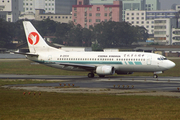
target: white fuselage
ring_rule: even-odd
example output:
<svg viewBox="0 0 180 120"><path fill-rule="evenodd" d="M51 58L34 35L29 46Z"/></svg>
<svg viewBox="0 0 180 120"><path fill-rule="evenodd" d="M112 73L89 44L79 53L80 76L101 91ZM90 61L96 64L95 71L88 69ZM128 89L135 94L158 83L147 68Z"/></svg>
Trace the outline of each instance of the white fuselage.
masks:
<svg viewBox="0 0 180 120"><path fill-rule="evenodd" d="M164 56L152 53L136 52L56 52L58 51L54 52L56 53L52 52L39 53L39 57L34 57L28 56L28 59L53 67L68 70L82 70L77 67L60 65L60 63L82 64L89 65L99 66L106 65L112 66L114 67L116 71L133 72L153 72L164 71L169 69L175 66L175 64L171 61L166 59Z"/></svg>

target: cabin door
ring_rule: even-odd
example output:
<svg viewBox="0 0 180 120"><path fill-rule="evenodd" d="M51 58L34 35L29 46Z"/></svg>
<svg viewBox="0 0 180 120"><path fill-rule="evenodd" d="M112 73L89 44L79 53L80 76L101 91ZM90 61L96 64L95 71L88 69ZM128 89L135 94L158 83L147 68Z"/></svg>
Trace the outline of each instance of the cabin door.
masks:
<svg viewBox="0 0 180 120"><path fill-rule="evenodd" d="M52 59L52 55L49 55L48 57L48 61L49 63Z"/></svg>
<svg viewBox="0 0 180 120"><path fill-rule="evenodd" d="M150 56L147 56L147 65L151 65L152 60L152 56L148 55Z"/></svg>

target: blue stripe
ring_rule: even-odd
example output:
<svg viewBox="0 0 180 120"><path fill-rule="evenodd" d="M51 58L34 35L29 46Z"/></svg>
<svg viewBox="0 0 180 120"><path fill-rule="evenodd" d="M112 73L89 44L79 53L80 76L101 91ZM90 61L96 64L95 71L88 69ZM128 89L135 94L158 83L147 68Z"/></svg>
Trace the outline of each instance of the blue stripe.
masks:
<svg viewBox="0 0 180 120"><path fill-rule="evenodd" d="M35 61L35 62L47 64L51 64L55 63L53 64L58 63L65 63L80 64L117 64L122 65L124 64L120 61ZM128 62L124 61L126 62L124 62L127 66L129 62L129 66L130 65L142 65L142 63L137 61L133 63L133 62L130 61Z"/></svg>
<svg viewBox="0 0 180 120"><path fill-rule="evenodd" d="M142 63L140 62L134 62L136 66L137 65L142 65Z"/></svg>
<svg viewBox="0 0 180 120"><path fill-rule="evenodd" d="M129 63L128 61L129 65L134 65L133 62L129 61Z"/></svg>

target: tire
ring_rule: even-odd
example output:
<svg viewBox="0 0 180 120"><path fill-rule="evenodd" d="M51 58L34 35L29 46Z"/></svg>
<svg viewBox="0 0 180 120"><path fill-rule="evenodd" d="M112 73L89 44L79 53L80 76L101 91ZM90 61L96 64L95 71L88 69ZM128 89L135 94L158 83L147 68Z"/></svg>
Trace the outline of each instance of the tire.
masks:
<svg viewBox="0 0 180 120"><path fill-rule="evenodd" d="M90 78L94 78L94 73L88 73L88 77Z"/></svg>
<svg viewBox="0 0 180 120"><path fill-rule="evenodd" d="M154 78L158 78L158 75L154 74L153 76Z"/></svg>

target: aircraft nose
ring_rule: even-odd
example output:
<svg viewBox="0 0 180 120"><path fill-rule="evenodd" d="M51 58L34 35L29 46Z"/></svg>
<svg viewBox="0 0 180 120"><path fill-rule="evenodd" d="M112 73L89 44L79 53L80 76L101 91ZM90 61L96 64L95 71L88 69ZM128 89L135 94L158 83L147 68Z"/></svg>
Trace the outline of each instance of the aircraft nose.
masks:
<svg viewBox="0 0 180 120"><path fill-rule="evenodd" d="M169 69L175 67L175 63L171 61L168 61L167 65L166 63L166 68Z"/></svg>

